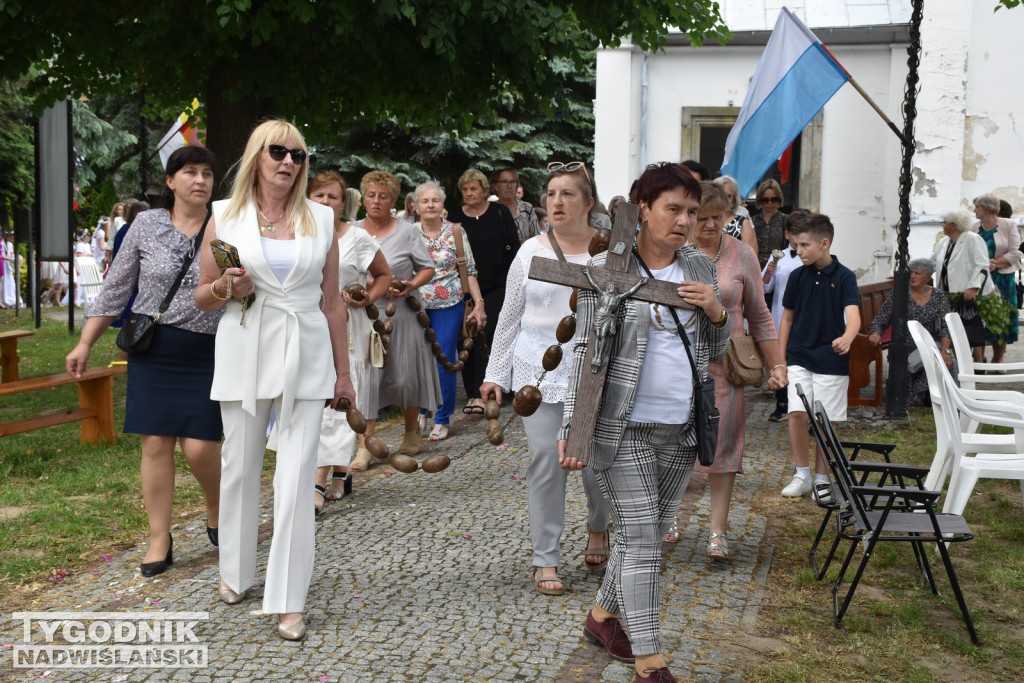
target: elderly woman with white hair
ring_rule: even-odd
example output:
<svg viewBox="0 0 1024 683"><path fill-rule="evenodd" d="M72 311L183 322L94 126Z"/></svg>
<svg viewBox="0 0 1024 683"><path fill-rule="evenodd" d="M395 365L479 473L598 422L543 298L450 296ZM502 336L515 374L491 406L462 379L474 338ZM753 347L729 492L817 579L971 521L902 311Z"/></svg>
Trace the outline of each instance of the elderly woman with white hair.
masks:
<svg viewBox="0 0 1024 683"><path fill-rule="evenodd" d="M994 289L992 279L988 277L989 261L987 245L981 236L970 230L970 219L968 213L961 211L953 211L945 214L942 218L944 237L939 241L933 256L936 286L947 294L962 293L964 299L969 301L974 300L980 295L993 293ZM979 346L974 349L975 360L981 361L984 348Z"/></svg>
<svg viewBox="0 0 1024 683"><path fill-rule="evenodd" d="M951 341L944 317L950 310L947 297L943 291L930 285L929 281L935 270L932 260L925 258L918 258L910 261L908 265L910 272L909 299L907 311L907 319L919 322L929 333L942 350L942 357L948 369L952 367L952 352ZM909 376L908 404L913 405L928 405L930 399L927 378L923 366ZM885 301L870 327L869 342L876 346L880 344L882 335L892 322L893 316L893 298L891 294Z"/></svg>
<svg viewBox="0 0 1024 683"><path fill-rule="evenodd" d="M457 342L463 321L465 306L464 300L468 295L474 303L483 299L477 280L476 265L468 239L462 229L444 218L445 192L437 181L431 180L418 186L413 193L415 210L420 219L416 226L427 250L434 263L434 277L419 289L420 297L444 356L454 362L458 355ZM440 406L423 406L420 415L425 415L428 408L437 409L429 441L446 440L450 430L449 423L454 410L456 398L456 378L437 362L442 401ZM477 322L479 329L484 329L487 319L483 305L474 305L470 314ZM459 262L459 251L464 257L465 281L461 277Z"/></svg>
<svg viewBox="0 0 1024 683"><path fill-rule="evenodd" d="M727 175L723 175L712 181L724 190L730 203L723 232L744 242L757 252L757 238L752 223L739 195L738 185L734 178Z"/></svg>
<svg viewBox="0 0 1024 683"><path fill-rule="evenodd" d="M1011 219L999 217L1000 205L999 199L994 194L986 193L974 199L974 212L978 221L972 227L986 243L988 263L991 279L1000 295L1016 309L1018 305L1015 277L1021 267L1022 253L1020 249L1021 237L1016 225ZM1015 343L1018 339L1019 320L1017 315L1011 315L1007 331L999 336L986 331L986 343L993 345L993 363L1003 363L1007 343Z"/></svg>

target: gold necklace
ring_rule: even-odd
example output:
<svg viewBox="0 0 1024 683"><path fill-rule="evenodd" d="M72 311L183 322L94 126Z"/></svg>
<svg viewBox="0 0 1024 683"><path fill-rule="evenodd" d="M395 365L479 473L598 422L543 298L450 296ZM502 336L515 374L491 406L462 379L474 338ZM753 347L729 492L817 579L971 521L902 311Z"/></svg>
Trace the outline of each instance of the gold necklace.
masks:
<svg viewBox="0 0 1024 683"><path fill-rule="evenodd" d="M273 220L269 219L257 205L258 216L266 223L264 224L258 222L261 233L268 232L276 232L276 222L280 221L285 216L286 211Z"/></svg>

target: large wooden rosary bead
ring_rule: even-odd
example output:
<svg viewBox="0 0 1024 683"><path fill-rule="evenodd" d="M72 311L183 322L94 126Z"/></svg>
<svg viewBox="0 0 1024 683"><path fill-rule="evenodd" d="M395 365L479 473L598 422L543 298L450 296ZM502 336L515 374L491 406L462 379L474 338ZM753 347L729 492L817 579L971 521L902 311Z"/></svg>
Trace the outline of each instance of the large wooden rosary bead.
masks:
<svg viewBox="0 0 1024 683"><path fill-rule="evenodd" d="M570 309L573 313L577 313L577 301L579 292L579 288L573 288L572 291L569 302Z"/></svg>
<svg viewBox="0 0 1024 683"><path fill-rule="evenodd" d="M559 343L563 344L571 340L575 334L576 330L576 318L570 315L562 318L556 329L556 338Z"/></svg>
<svg viewBox="0 0 1024 683"><path fill-rule="evenodd" d="M487 425L487 437L489 442L494 445L500 445L503 441L503 431L500 422L496 420L488 420Z"/></svg>
<svg viewBox="0 0 1024 683"><path fill-rule="evenodd" d="M431 322L429 316L425 312L421 312L417 314L417 320L423 328L431 328Z"/></svg>
<svg viewBox="0 0 1024 683"><path fill-rule="evenodd" d="M364 309L369 319L374 320L378 319L379 315L379 311L376 305L370 305Z"/></svg>
<svg viewBox="0 0 1024 683"><path fill-rule="evenodd" d="M391 335L393 331L394 327L394 322L391 318L383 321L382 328L383 326L383 331L381 334Z"/></svg>
<svg viewBox="0 0 1024 683"><path fill-rule="evenodd" d="M428 328L424 330L424 336L427 342L431 344L435 342L437 338L436 333L432 328Z"/></svg>
<svg viewBox="0 0 1024 683"><path fill-rule="evenodd" d="M541 393L537 387L532 385L525 385L516 392L513 401L513 408L516 413L523 417L528 417L535 413L539 407L542 399Z"/></svg>
<svg viewBox="0 0 1024 683"><path fill-rule="evenodd" d="M465 326L467 334L470 338L475 337L478 330L478 324L476 318L470 318L465 321Z"/></svg>
<svg viewBox="0 0 1024 683"><path fill-rule="evenodd" d="M391 336L387 334L381 334L380 337L382 345L385 351L389 350L391 342Z"/></svg>
<svg viewBox="0 0 1024 683"><path fill-rule="evenodd" d="M435 454L425 459L422 464L423 471L429 473L437 473L447 469L451 462L450 458L446 455L442 454Z"/></svg>
<svg viewBox="0 0 1024 683"><path fill-rule="evenodd" d="M382 460L388 458L388 449L386 444L382 440L375 436L366 436L364 439L364 444L366 448L374 457Z"/></svg>
<svg viewBox="0 0 1024 683"><path fill-rule="evenodd" d="M474 345L474 341L471 337L467 337L462 344L463 351L468 352L472 350Z"/></svg>
<svg viewBox="0 0 1024 683"><path fill-rule="evenodd" d="M590 242L588 251L591 256L595 256L598 254L607 250L610 244L612 236L611 229L603 228L598 230Z"/></svg>
<svg viewBox="0 0 1024 683"><path fill-rule="evenodd" d="M545 352L542 359L542 366L546 371L550 372L556 369L561 362L563 355L562 347L558 345L551 345Z"/></svg>
<svg viewBox="0 0 1024 683"><path fill-rule="evenodd" d="M346 413L346 419L351 429L358 434L364 434L366 430L367 424L364 416L359 410L353 407L349 407Z"/></svg>
<svg viewBox="0 0 1024 683"><path fill-rule="evenodd" d="M398 291L402 291L405 287L405 285L401 278L397 276L393 276L389 287Z"/></svg>
<svg viewBox="0 0 1024 683"><path fill-rule="evenodd" d="M465 363L469 355L469 351L464 349L458 353L458 362Z"/></svg>
<svg viewBox="0 0 1024 683"><path fill-rule="evenodd" d="M378 319L373 321L372 328L376 333L381 335L386 334L385 330L384 321Z"/></svg>
<svg viewBox="0 0 1024 683"><path fill-rule="evenodd" d="M436 342L432 342L431 347L430 346L432 354L436 357L441 355L443 350L440 344Z"/></svg>
<svg viewBox="0 0 1024 683"><path fill-rule="evenodd" d="M416 471L419 466L416 460L408 455L400 454L396 454L391 456L389 461L392 467L397 470L404 473L412 473Z"/></svg>
<svg viewBox="0 0 1024 683"><path fill-rule="evenodd" d="M488 399L484 405L484 415L487 420L498 420L500 413L500 407L497 401L493 399Z"/></svg>
<svg viewBox="0 0 1024 683"><path fill-rule="evenodd" d="M405 299L408 307L415 312L419 312L422 307L420 301L416 298L412 296L407 296Z"/></svg>
<svg viewBox="0 0 1024 683"><path fill-rule="evenodd" d="M396 306L393 300L389 300L385 305L384 310L385 315L389 317L393 317L396 312Z"/></svg>
<svg viewBox="0 0 1024 683"><path fill-rule="evenodd" d="M364 287L357 282L349 285L344 290L353 301L360 302L364 299L363 292Z"/></svg>

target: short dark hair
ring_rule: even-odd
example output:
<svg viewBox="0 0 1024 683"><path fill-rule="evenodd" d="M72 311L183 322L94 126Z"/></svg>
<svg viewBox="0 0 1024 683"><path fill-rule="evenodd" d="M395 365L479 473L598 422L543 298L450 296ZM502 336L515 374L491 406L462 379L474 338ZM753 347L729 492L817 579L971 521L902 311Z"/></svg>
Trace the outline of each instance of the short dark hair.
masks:
<svg viewBox="0 0 1024 683"><path fill-rule="evenodd" d="M700 184L683 165L678 163L663 162L648 166L637 182L637 202L645 202L649 208L659 196L665 192L681 187L684 193L699 202L702 196L702 192Z"/></svg>
<svg viewBox="0 0 1024 683"><path fill-rule="evenodd" d="M1004 199L999 199L999 207L998 216L1004 218L1012 218L1012 206L1008 201Z"/></svg>
<svg viewBox="0 0 1024 683"><path fill-rule="evenodd" d="M701 181L708 181L711 179L709 170L701 163L695 160L686 160L680 163L682 166L695 172L699 175Z"/></svg>
<svg viewBox="0 0 1024 683"><path fill-rule="evenodd" d="M795 234L797 231L795 227L812 213L806 209L799 208L794 210L785 218L785 230Z"/></svg>
<svg viewBox="0 0 1024 683"><path fill-rule="evenodd" d="M795 235L805 234L810 234L812 238L819 240L827 237L831 243L834 239L835 228L827 215L816 213L808 213L803 219L790 228L791 233Z"/></svg>
<svg viewBox="0 0 1024 683"><path fill-rule="evenodd" d="M186 145L174 151L169 158L165 170L165 177L171 177L188 164L199 164L206 165L213 169L215 165L215 158L212 152L203 147L194 145ZM169 211L174 208L174 192L165 185L161 195L161 206Z"/></svg>

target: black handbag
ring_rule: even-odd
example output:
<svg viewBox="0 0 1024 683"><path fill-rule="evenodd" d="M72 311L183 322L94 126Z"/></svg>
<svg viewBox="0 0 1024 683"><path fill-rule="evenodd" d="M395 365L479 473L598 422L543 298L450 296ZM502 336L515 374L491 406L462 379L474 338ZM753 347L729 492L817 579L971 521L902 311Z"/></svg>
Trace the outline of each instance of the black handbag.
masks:
<svg viewBox="0 0 1024 683"><path fill-rule="evenodd" d="M716 390L714 378L709 374L701 381L692 353L689 340L674 308L669 305L668 309L676 325L677 332L683 343L691 367L693 380L693 393L692 397L694 429L697 443L697 460L703 466L708 467L713 464L717 448L719 429L720 413L716 404ZM634 248L634 254L640 265L651 279L655 277Z"/></svg>
<svg viewBox="0 0 1024 683"><path fill-rule="evenodd" d="M967 300L962 294L955 311L962 320L968 342L970 347L985 347L985 326L979 311L976 300ZM978 290L980 297L988 276L988 271L982 271L983 275L982 283Z"/></svg>
<svg viewBox="0 0 1024 683"><path fill-rule="evenodd" d="M1022 281L1022 275L1020 270L1018 269L1016 286L1017 302L1017 306L1018 310L1024 310L1024 281Z"/></svg>
<svg viewBox="0 0 1024 683"><path fill-rule="evenodd" d="M193 241L193 248L186 255L181 268L174 283L162 302L156 317L133 311L126 320L115 341L116 345L125 352L136 354L146 353L151 345L159 320L169 307L186 273L191 266L197 251L196 244L202 245L204 232L212 212L209 211L199 232Z"/></svg>

